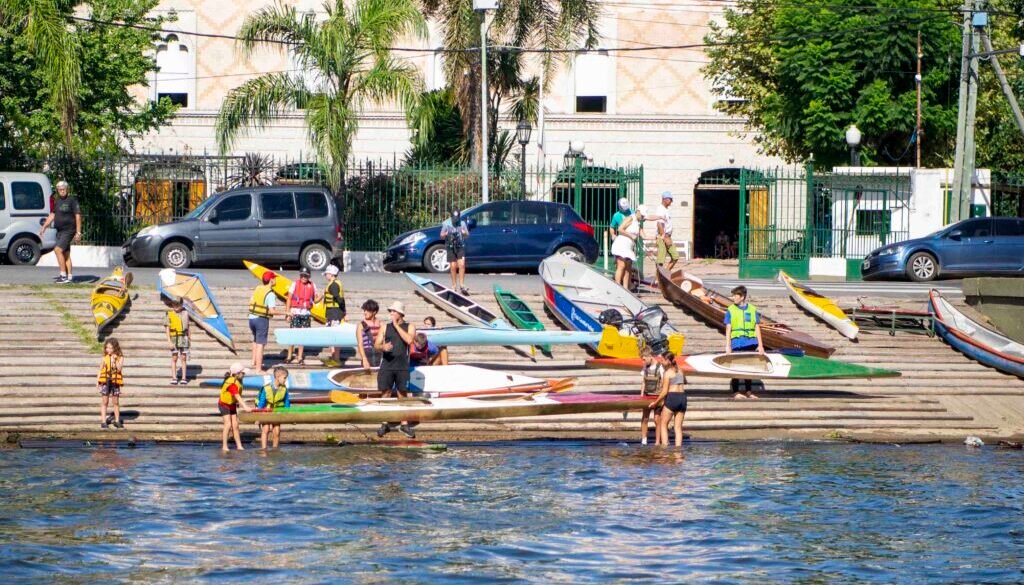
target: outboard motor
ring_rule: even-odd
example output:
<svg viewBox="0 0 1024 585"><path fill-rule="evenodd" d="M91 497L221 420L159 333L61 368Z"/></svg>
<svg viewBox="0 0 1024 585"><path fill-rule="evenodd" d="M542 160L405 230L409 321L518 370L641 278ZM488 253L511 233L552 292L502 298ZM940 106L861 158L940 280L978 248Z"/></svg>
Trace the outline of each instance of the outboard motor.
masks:
<svg viewBox="0 0 1024 585"><path fill-rule="evenodd" d="M642 336L645 343L655 355L661 354L668 350L668 340L666 335L662 331L663 326L667 323L668 318L664 311L659 307L655 306L651 306L637 313L634 318L638 335Z"/></svg>
<svg viewBox="0 0 1024 585"><path fill-rule="evenodd" d="M598 317L598 321L603 325L611 326L620 329L624 321L623 315L616 309L610 308L601 312Z"/></svg>

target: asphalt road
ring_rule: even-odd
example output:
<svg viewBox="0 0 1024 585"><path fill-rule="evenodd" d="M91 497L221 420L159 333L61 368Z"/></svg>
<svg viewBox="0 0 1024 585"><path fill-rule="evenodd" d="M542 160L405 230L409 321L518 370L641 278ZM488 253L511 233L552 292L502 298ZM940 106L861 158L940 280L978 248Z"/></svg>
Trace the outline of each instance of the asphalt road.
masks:
<svg viewBox="0 0 1024 585"><path fill-rule="evenodd" d="M913 299L925 299L930 288L938 288L943 294L956 295L961 294L961 280L947 280L929 284L905 282L813 282L814 289L827 296L871 296ZM540 280L538 275L484 274L470 273L467 277L467 285L471 290L489 295L494 283L499 283L505 288L518 293L534 293L540 291ZM368 272L353 272L340 275L345 287L351 290L391 290L412 287L403 274ZM0 269L0 284L52 284L57 273L55 268L30 267L2 265ZM753 295L784 296L788 293L781 284L772 280L762 280L727 278L705 278L705 285L717 289L728 289L740 283L746 286ZM251 286L256 282L245 268L199 268L212 287ZM108 268L81 268L75 272L75 282L81 284L93 283L110 273ZM155 284L159 268L153 267L131 268L137 285ZM436 280L444 285L449 283L448 275L435 275ZM292 279L297 278L297 269L281 271ZM314 274L314 280L320 284L322 278Z"/></svg>

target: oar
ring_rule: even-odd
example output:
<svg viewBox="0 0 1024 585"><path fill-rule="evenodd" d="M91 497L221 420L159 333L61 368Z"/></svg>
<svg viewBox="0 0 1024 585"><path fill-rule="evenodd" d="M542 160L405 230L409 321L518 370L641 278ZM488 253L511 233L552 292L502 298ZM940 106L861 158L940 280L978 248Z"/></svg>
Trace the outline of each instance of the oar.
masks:
<svg viewBox="0 0 1024 585"><path fill-rule="evenodd" d="M336 390L329 391L329 398L332 403L339 404L357 404L362 400L358 395L346 391Z"/></svg>

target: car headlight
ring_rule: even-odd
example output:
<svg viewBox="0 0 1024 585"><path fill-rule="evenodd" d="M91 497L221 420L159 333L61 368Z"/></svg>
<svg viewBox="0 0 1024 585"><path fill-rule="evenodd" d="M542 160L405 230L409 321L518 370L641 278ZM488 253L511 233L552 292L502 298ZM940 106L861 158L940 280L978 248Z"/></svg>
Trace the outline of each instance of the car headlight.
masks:
<svg viewBox="0 0 1024 585"><path fill-rule="evenodd" d="M901 246L889 246L879 251L878 256L889 256L898 254L901 250Z"/></svg>
<svg viewBox="0 0 1024 585"><path fill-rule="evenodd" d="M409 235L402 239L398 244L399 246L412 245L426 239L426 235L421 232L416 232Z"/></svg>
<svg viewBox="0 0 1024 585"><path fill-rule="evenodd" d="M151 234L157 230L157 226L147 226L142 229L137 233L137 237L143 237Z"/></svg>

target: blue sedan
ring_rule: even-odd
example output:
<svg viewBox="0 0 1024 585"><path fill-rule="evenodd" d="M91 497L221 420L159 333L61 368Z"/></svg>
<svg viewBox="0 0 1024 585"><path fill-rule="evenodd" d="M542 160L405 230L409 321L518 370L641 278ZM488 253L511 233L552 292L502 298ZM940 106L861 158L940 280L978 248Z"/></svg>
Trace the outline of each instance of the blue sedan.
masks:
<svg viewBox="0 0 1024 585"><path fill-rule="evenodd" d="M536 270L543 259L555 253L567 255L581 262L592 263L596 261L599 249L594 236L594 228L586 222L567 204L535 201L498 201L477 205L463 212L462 217L470 231L466 244L467 268L474 270ZM386 250L383 265L387 271L414 271L447 272L449 268L444 242L440 235L441 226L435 226L398 235Z"/></svg>
<svg viewBox="0 0 1024 585"><path fill-rule="evenodd" d="M929 281L939 277L955 277L989 275L1024 275L1024 218L997 217L993 218L973 218L953 224L925 237L908 240L882 247L871 252L862 263L861 273L864 280L894 279L906 277L918 282Z"/></svg>

